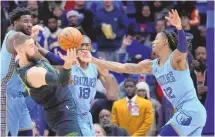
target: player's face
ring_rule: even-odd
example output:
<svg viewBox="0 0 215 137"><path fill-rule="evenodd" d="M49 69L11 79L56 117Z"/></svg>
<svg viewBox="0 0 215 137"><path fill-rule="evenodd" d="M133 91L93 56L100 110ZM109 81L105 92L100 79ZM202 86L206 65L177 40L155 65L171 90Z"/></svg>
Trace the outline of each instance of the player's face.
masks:
<svg viewBox="0 0 215 137"><path fill-rule="evenodd" d="M126 93L127 96L129 97L133 97L135 95L136 89L136 85L132 82L126 82L124 86Z"/></svg>
<svg viewBox="0 0 215 137"><path fill-rule="evenodd" d="M37 61L37 57L39 56L38 48L37 48L33 39L28 39L30 40L26 40L25 45L27 46L24 47L26 59L30 62L36 62Z"/></svg>
<svg viewBox="0 0 215 137"><path fill-rule="evenodd" d="M155 52L155 55L159 55L159 52L163 49L165 44L168 42L166 38L165 39L163 35L165 34L159 33L158 33L155 39L152 44L152 50L154 54Z"/></svg>
<svg viewBox="0 0 215 137"><path fill-rule="evenodd" d="M24 15L22 16L21 16L19 20L14 22L15 26L17 27L18 31L20 31L27 35L31 35L32 25L32 17L29 15Z"/></svg>
<svg viewBox="0 0 215 137"><path fill-rule="evenodd" d="M110 127L112 125L111 116L110 112L106 110L102 110L99 115L99 121L101 125L103 128L106 127Z"/></svg>
<svg viewBox="0 0 215 137"><path fill-rule="evenodd" d="M83 35L83 40L82 44L77 50L77 51L80 50L86 50L91 51L92 49L91 41L88 37L84 36Z"/></svg>

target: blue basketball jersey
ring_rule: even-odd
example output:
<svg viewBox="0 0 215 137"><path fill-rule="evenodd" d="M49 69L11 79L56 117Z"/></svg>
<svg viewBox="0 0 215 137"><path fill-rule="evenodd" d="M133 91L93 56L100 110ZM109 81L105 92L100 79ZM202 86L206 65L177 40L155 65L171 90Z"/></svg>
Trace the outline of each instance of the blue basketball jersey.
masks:
<svg viewBox="0 0 215 137"><path fill-rule="evenodd" d="M198 99L196 93L193 83L193 82L190 76L190 71L187 64L187 69L185 70L179 71L174 69L171 64L171 58L173 54L173 52L169 57L165 63L161 68L158 63L159 59L157 59L153 60L152 71L161 87L164 94L166 98L170 101L174 108L180 109L182 103L188 101L195 98Z"/></svg>
<svg viewBox="0 0 215 137"><path fill-rule="evenodd" d="M58 36L62 30L63 29L59 28L56 30L56 32L50 34L47 38L45 42L45 49L46 49L55 54L59 54L57 53L59 50L62 54L66 54L66 52L60 48L60 46L58 42Z"/></svg>
<svg viewBox="0 0 215 137"><path fill-rule="evenodd" d="M72 95L77 106L76 105L78 114L83 114L87 112L89 112L92 100L94 99L96 92L96 85L97 81L98 73L96 65L89 63L87 68L88 69L84 70L79 66L75 65L76 66L72 66L72 74L71 72L73 82L74 83L69 86L70 87L72 94Z"/></svg>
<svg viewBox="0 0 215 137"><path fill-rule="evenodd" d="M17 32L13 30L10 30L6 35L2 45L2 48L0 52L1 56L1 86L6 88L8 94L16 95L20 95L20 92L24 91L24 87L19 78L15 70L15 55L8 52L6 46L6 42L9 35L13 35Z"/></svg>

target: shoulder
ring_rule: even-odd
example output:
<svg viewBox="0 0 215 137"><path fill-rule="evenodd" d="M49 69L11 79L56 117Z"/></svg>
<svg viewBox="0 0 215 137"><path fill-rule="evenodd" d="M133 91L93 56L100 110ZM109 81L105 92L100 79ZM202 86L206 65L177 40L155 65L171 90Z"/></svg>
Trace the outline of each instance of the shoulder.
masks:
<svg viewBox="0 0 215 137"><path fill-rule="evenodd" d="M27 76L30 77L36 77L46 73L47 71L45 68L41 67L33 66L35 67L31 67L27 72Z"/></svg>

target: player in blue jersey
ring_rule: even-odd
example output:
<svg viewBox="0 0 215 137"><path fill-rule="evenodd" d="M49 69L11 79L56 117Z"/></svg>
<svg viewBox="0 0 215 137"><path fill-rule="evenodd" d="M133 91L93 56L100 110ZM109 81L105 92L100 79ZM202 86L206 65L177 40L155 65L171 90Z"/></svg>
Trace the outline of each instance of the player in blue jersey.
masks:
<svg viewBox="0 0 215 137"><path fill-rule="evenodd" d="M106 89L106 95L108 99L115 100L117 99L118 89L116 82L114 81L112 76L110 75L108 70L101 67L97 67L97 66L91 63L84 62L79 59L77 60L78 64L72 66L71 76L72 76L71 80L72 80L70 87L72 94L74 100L76 105L78 116L78 120L83 136L95 136L95 132L93 128L93 123L91 113L89 112L91 105L96 93L96 86L98 77L99 77L103 84L105 89ZM39 48L39 51L49 60L52 65L62 65L64 62L60 57L44 50L43 48ZM92 46L90 38L84 35L83 36L83 42L80 48L77 49L77 51L85 51L83 50L91 51Z"/></svg>
<svg viewBox="0 0 215 137"><path fill-rule="evenodd" d="M18 8L13 10L14 11L10 13L10 21L12 25L13 23L14 29L14 30L9 31L6 35L4 41L2 45L1 53L1 95L7 98L6 100L2 100L2 105L7 103L6 108L7 108L7 114L6 112L2 112L2 116L6 116L6 113L7 115L7 119L1 119L2 124L0 125L5 126L6 123L3 123L7 120L7 127L6 133L2 133L1 136L8 134L13 136L17 136L19 131L19 135L22 136L26 135L31 137L32 133L32 124L29 112L26 106L24 96L23 98L22 92L26 90L25 89L17 75L14 68L15 68L15 55L16 53L13 44L14 38L14 34L15 34L20 31L28 35L31 35L32 28L31 19L31 15L29 10L22 8ZM3 105L2 108L3 110ZM1 129L4 130L6 129Z"/></svg>
<svg viewBox="0 0 215 137"><path fill-rule="evenodd" d="M158 33L153 43L152 47L153 51L158 57L157 59L153 60L144 60L137 64L129 63L122 64L120 63L100 60L95 58L91 56L90 52L84 51L81 53L79 53L79 57L82 60L93 63L97 65L101 65L106 68L120 73L134 73L138 74L147 73L151 73L155 76L161 87L166 98L170 101L173 106L177 111L169 121L168 121L159 134L161 136L201 136L202 131L204 126L205 126L207 114L205 109L198 99L196 93L190 74L189 67L187 62L188 46L186 39L186 37L181 25L181 20L176 10L169 11L169 16L165 17L171 25L175 26L177 30L178 36L175 33L171 32L170 33L165 31Z"/></svg>

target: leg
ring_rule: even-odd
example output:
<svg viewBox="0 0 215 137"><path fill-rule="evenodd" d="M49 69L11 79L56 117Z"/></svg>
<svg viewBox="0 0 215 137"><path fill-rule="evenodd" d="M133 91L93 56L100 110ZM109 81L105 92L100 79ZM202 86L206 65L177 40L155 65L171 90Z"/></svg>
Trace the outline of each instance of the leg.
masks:
<svg viewBox="0 0 215 137"><path fill-rule="evenodd" d="M170 125L172 124L169 124L164 126L159 134L161 136L178 136L181 134L177 133L177 131Z"/></svg>
<svg viewBox="0 0 215 137"><path fill-rule="evenodd" d="M95 136L95 132L93 126L92 117L90 113L84 116L82 116L78 115L78 120L79 126L84 137L85 136Z"/></svg>

